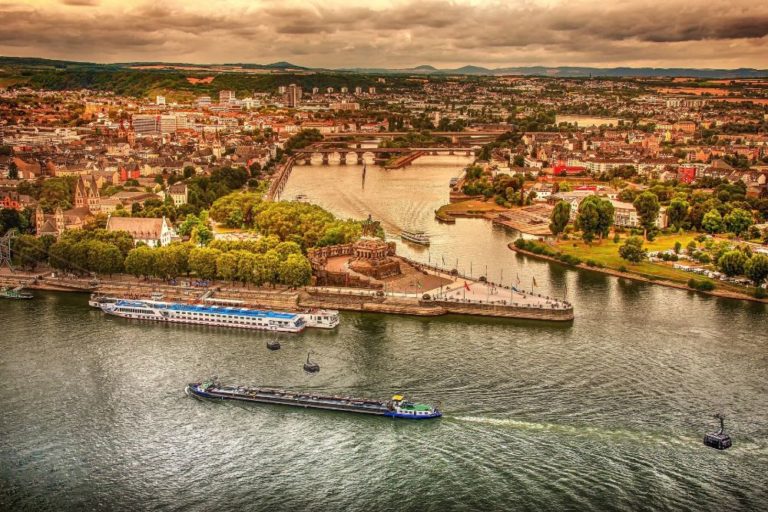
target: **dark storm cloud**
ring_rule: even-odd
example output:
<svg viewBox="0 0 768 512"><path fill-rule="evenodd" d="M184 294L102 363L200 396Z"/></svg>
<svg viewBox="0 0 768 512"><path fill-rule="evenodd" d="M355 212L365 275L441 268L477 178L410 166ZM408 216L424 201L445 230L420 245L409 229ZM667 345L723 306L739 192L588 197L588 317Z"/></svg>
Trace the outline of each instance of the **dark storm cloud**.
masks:
<svg viewBox="0 0 768 512"><path fill-rule="evenodd" d="M117 1L63 0L67 5L92 6L88 9L62 8L0 3L0 41L20 54L101 61L141 59L206 62L290 60L292 56L303 56L300 64L333 67L364 66L404 66L426 63L440 65L465 64L510 65L532 63L551 64L616 64L645 62L695 65L737 62L754 67L767 67L766 54L768 39L768 4L743 0L702 2L697 0L585 2L577 0L543 4L531 0L470 4L445 0L407 0L383 6L330 0L320 4L301 2L214 2L169 0L136 5Z"/></svg>

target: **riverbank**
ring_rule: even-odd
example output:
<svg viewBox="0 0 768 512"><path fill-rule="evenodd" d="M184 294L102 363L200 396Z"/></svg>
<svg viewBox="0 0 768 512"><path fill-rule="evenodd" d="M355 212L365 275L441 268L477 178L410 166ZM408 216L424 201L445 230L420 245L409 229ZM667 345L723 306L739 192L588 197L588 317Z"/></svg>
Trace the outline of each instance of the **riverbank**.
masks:
<svg viewBox="0 0 768 512"><path fill-rule="evenodd" d="M673 288L724 298L742 300L768 304L768 299L760 299L746 294L728 290L717 289L709 291L699 290L695 290L687 286L687 284L664 279L646 277L632 272L626 272L605 267L590 266L585 263L568 263L554 257L547 255L535 253L515 246L514 243L509 243L508 248L515 252L529 257L560 264L565 266L593 272L600 273L641 282L650 283Z"/></svg>
<svg viewBox="0 0 768 512"><path fill-rule="evenodd" d="M11 273L0 271L0 286L21 286L33 290L97 293L101 295L149 299L153 293L161 293L165 300L188 302L197 302L205 298L235 301L246 307L291 311L297 311L316 308L417 316L439 316L449 314L516 319L559 321L570 321L574 319L574 311L572 306L545 297L536 302L520 300L519 302L460 298L435 297L416 294L388 293L377 290L330 287L308 287L298 290L285 287L264 288L240 286L229 283L212 283L206 287L191 286L186 280L179 280L179 284L172 285L158 280L147 281L120 275L102 279L55 276L51 273Z"/></svg>
<svg viewBox="0 0 768 512"><path fill-rule="evenodd" d="M491 220L499 213L503 211L507 211L507 209L493 202L489 202L475 199L472 199L459 202L445 204L435 211L435 218L441 222L454 223L456 218L483 218Z"/></svg>
<svg viewBox="0 0 768 512"><path fill-rule="evenodd" d="M453 202L444 205L435 211L435 217L438 221L446 223L455 223L455 218L481 218L491 221L496 224L527 234L535 236L547 236L551 234L549 227L549 220L553 207L545 203L538 203L522 207L508 208L491 201L476 199L471 199L458 202Z"/></svg>

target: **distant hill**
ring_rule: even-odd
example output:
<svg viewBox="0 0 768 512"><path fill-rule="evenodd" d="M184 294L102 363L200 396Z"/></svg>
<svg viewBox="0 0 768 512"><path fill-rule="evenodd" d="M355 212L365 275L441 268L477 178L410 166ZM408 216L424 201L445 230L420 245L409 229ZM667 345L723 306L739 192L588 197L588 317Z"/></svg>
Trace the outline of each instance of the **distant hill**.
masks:
<svg viewBox="0 0 768 512"><path fill-rule="evenodd" d="M155 62L136 62L105 64L24 57L0 57L0 84L8 86L29 86L35 88L53 90L71 90L84 88L114 92L121 95L146 96L176 92L182 95L214 94L224 88L246 93L272 91L281 85L296 83L305 88L317 86L338 87L373 86L378 75L398 76L403 79L409 76L501 76L598 77L672 77L685 76L699 79L720 78L753 78L768 77L768 71L748 68L728 69L646 68L545 67L541 66L488 68L471 65L453 69L441 69L425 64L412 68L391 69L381 68L358 68L336 69L310 68L283 61L267 64L245 63L211 64L198 64ZM213 81L191 82L187 78L214 76ZM260 73L247 72L258 69Z"/></svg>
<svg viewBox="0 0 768 512"><path fill-rule="evenodd" d="M496 76L510 75L533 76L568 77L681 77L704 78L751 78L768 77L768 70L750 68L728 69L670 68L635 68L627 67L605 68L560 66L556 67L533 66L525 67L505 67L492 69L470 65L457 68L438 69L429 65L423 65L413 68L401 68L397 69L383 68L341 68L342 71L358 73L401 74L465 75Z"/></svg>

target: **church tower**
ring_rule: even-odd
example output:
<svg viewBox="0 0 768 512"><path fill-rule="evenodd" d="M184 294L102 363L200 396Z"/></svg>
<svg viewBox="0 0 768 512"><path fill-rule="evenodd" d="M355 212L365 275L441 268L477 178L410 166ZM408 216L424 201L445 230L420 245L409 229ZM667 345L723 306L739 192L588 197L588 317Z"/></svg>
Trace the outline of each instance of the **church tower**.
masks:
<svg viewBox="0 0 768 512"><path fill-rule="evenodd" d="M35 224L36 234L39 235L44 226L45 222L45 216L42 207L38 206L35 212Z"/></svg>
<svg viewBox="0 0 768 512"><path fill-rule="evenodd" d="M54 224L55 228L59 235L66 229L65 224L63 212L61 208L57 207L55 211L54 218Z"/></svg>

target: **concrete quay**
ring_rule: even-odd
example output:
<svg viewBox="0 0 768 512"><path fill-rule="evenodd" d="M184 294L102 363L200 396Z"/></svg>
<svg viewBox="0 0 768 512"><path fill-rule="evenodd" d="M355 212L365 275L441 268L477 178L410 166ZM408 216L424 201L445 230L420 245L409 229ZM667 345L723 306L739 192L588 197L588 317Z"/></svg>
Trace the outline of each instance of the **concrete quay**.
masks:
<svg viewBox="0 0 768 512"><path fill-rule="evenodd" d="M189 281L180 279L175 285L156 280L145 281L125 276L103 279L56 276L49 273L41 274L1 272L0 286L14 287L21 285L28 289L37 290L96 293L112 296L149 299L153 293L161 293L165 300L185 302L200 302L205 298L222 300L248 307L293 311L317 308L418 316L438 316L448 314L504 318L555 321L571 321L574 317L573 307L569 303L533 294L504 290L505 295L510 293L510 299L500 299L495 285L470 281L473 292L467 293L464 278L460 278L450 287L446 287L440 292L433 290L428 293L405 293L355 288L331 287L307 287L297 290L280 287L272 288L266 287L254 288L218 282L208 287L189 286Z"/></svg>

